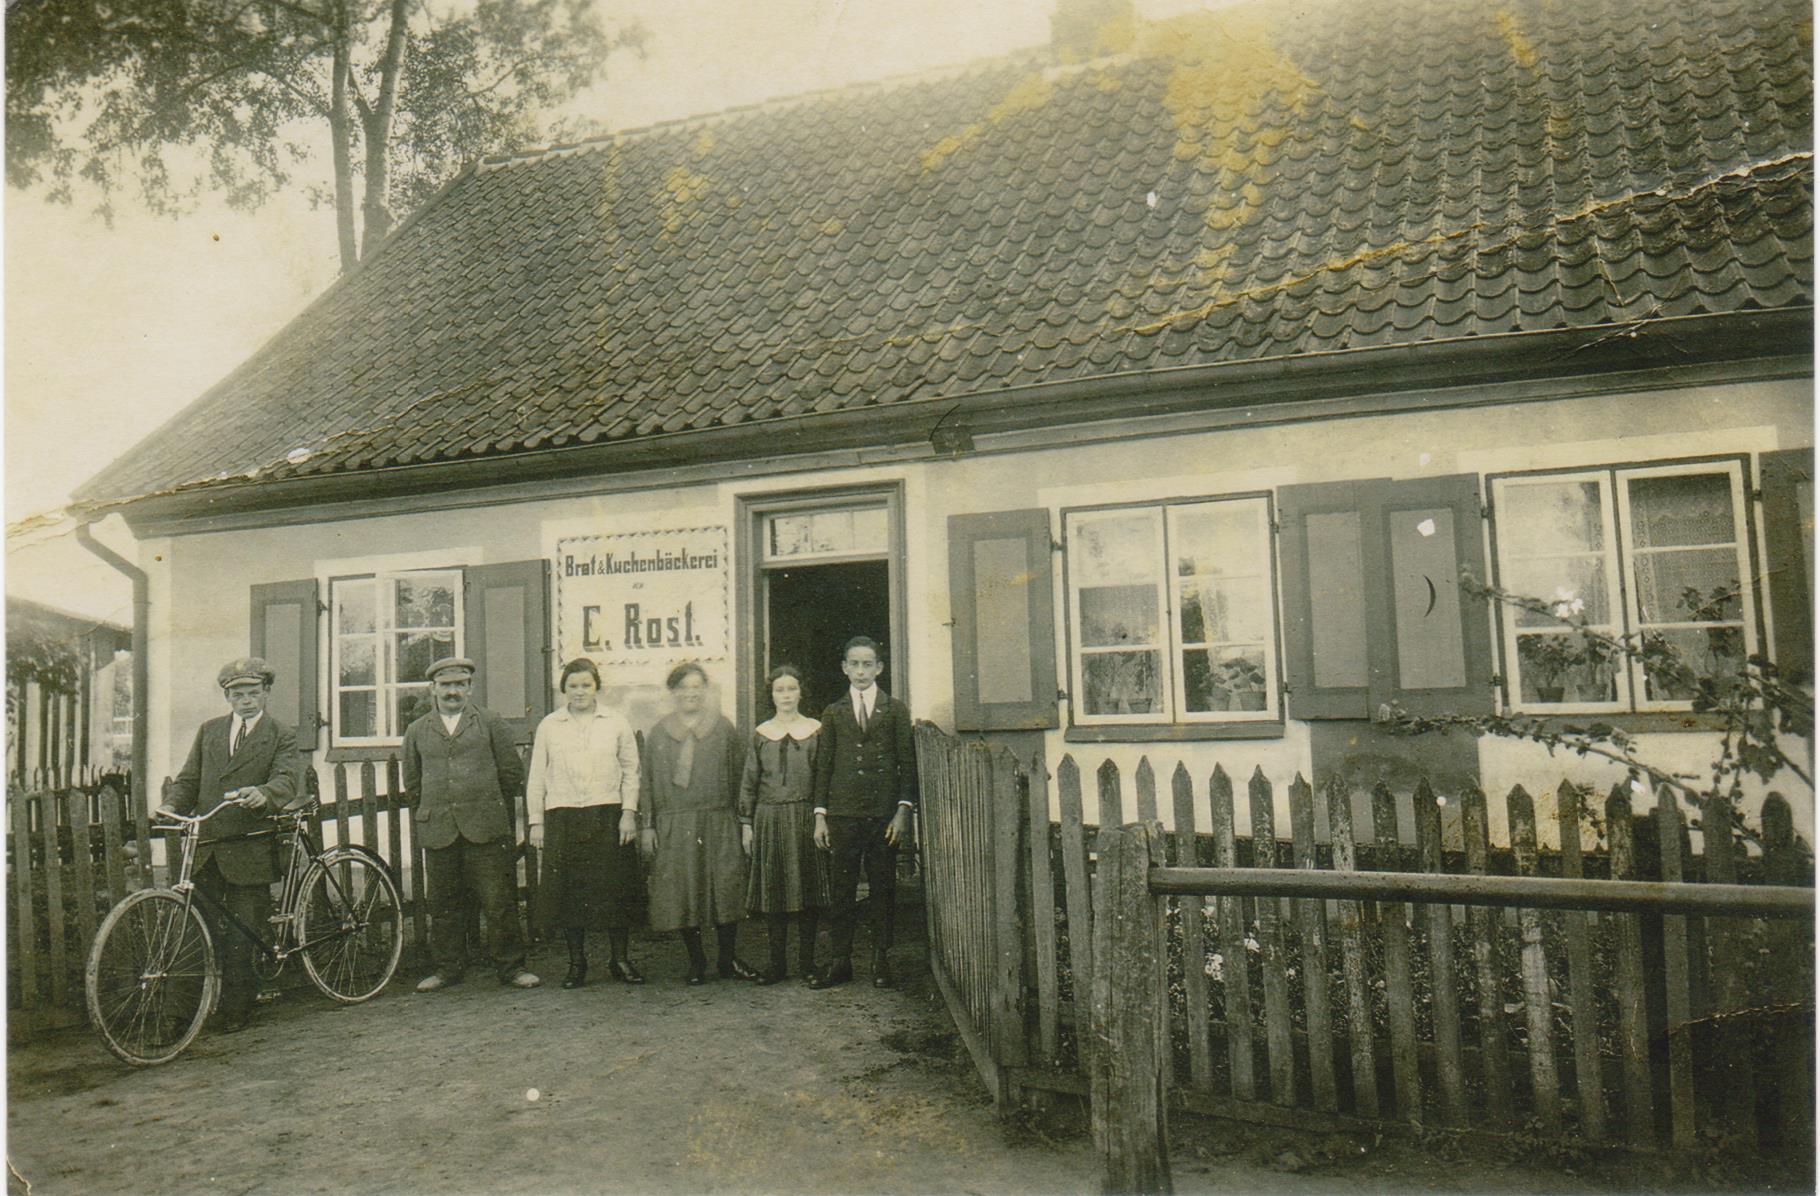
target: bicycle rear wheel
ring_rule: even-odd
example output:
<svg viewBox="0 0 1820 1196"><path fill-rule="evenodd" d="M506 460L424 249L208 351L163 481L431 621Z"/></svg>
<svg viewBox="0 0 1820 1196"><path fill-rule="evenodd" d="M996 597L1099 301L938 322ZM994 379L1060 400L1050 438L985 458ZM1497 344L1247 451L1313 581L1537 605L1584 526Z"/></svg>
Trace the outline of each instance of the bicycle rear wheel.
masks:
<svg viewBox="0 0 1820 1196"><path fill-rule="evenodd" d="M332 999L345 1003L359 1003L378 994L395 973L403 947L403 922L400 895L387 869L378 859L358 850L333 850L315 862L305 876L299 896L299 942L305 970L317 987Z"/></svg>
<svg viewBox="0 0 1820 1196"><path fill-rule="evenodd" d="M147 889L130 894L109 912L98 932L85 969L86 998L91 1021L109 1050L131 1066L159 1065L176 1057L194 1040L215 1004L220 984L220 972L210 931L199 910L183 896L168 889Z"/></svg>

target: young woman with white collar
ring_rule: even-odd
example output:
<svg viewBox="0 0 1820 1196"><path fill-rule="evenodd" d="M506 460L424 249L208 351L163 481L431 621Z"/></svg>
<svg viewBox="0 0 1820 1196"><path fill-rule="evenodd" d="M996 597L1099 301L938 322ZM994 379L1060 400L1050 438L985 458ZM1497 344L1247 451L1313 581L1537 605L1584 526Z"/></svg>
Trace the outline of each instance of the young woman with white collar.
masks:
<svg viewBox="0 0 1820 1196"><path fill-rule="evenodd" d="M782 664L767 675L775 716L758 726L750 741L743 770L738 809L742 838L750 853L751 865L747 894L748 911L766 917L771 958L756 982L769 985L786 978L788 926L793 914L797 923L799 964L802 975L812 975L820 910L828 903L828 885L825 854L814 847L814 817L809 797L822 724L799 710L804 696L802 675L794 665Z"/></svg>

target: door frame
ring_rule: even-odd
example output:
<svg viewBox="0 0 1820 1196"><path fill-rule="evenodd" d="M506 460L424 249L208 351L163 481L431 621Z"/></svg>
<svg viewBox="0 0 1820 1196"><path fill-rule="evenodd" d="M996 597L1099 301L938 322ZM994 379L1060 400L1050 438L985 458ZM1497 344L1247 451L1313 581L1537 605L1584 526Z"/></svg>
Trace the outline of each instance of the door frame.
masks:
<svg viewBox="0 0 1820 1196"><path fill-rule="evenodd" d="M744 646L736 655L735 675L737 724L748 731L755 723L756 679L766 644L765 612L760 608L761 576L765 571L764 522L769 515L883 504L886 510L888 591L891 610L885 688L893 698L908 704L910 697L907 651L905 484L902 480L735 495L737 581L735 585L737 642ZM804 561L805 567L824 562Z"/></svg>

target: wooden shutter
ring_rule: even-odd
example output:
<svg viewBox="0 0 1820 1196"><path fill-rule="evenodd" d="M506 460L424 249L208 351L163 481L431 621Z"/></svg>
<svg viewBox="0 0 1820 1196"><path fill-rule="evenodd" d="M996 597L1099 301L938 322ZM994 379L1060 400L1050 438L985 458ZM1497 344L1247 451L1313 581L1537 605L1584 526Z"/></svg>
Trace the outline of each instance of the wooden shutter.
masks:
<svg viewBox="0 0 1820 1196"><path fill-rule="evenodd" d="M308 752L316 749L322 720L318 706L319 624L321 610L315 578L258 585L251 586L250 652L270 662L276 675L268 708L276 720L293 728L299 748Z"/></svg>
<svg viewBox="0 0 1820 1196"><path fill-rule="evenodd" d="M1458 585L1463 569L1482 583L1487 581L1478 476L1471 474L1393 482L1383 491L1382 553L1385 564L1385 589L1372 597L1388 607L1380 621L1389 629L1384 693L1373 693L1373 708L1392 700L1412 714L1488 715L1493 712L1493 665L1486 600L1466 595Z"/></svg>
<svg viewBox="0 0 1820 1196"><path fill-rule="evenodd" d="M1813 572L1813 490L1814 450L1807 448L1762 454L1759 465L1764 522L1768 606L1772 614L1774 641L1771 657L1783 674L1809 681L1813 673L1813 648L1811 599Z"/></svg>
<svg viewBox="0 0 1820 1196"><path fill-rule="evenodd" d="M1376 676L1383 670L1383 602L1374 602L1371 595L1385 591L1385 555L1375 549L1383 542L1381 497L1386 479L1366 479L1283 487L1278 491L1279 546L1285 638L1285 659L1290 715L1298 719L1362 719L1370 716Z"/></svg>
<svg viewBox="0 0 1820 1196"><path fill-rule="evenodd" d="M550 708L548 562L542 559L471 567L464 573L464 654L477 663L474 701L506 719L520 743L529 741L538 722Z"/></svg>
<svg viewBox="0 0 1820 1196"><path fill-rule="evenodd" d="M956 728L965 731L1056 728L1059 724L1056 677L1052 558L1049 513L1042 508L949 516L949 577L953 631L953 657Z"/></svg>

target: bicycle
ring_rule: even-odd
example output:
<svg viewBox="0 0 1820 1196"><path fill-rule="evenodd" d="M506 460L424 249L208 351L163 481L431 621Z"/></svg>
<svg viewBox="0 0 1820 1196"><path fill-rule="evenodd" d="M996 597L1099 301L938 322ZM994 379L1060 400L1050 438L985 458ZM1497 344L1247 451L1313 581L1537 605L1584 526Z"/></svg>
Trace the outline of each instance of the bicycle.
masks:
<svg viewBox="0 0 1820 1196"><path fill-rule="evenodd" d="M398 888L385 861L366 848L347 844L324 852L310 828L314 803L272 816L274 827L235 838L285 837L290 848L270 944L191 880L194 858L204 822L231 802L195 817L160 809L153 830L181 833L181 862L175 883L134 892L115 905L100 926L86 965L85 984L89 1015L108 1050L131 1066L168 1063L193 1043L220 996L222 966L215 949L215 933L199 906L207 906L217 924L251 941L257 947L256 968L262 979L274 978L292 956L301 956L305 972L318 989L338 1003L357 1004L376 996L394 976L403 948L403 919Z"/></svg>

